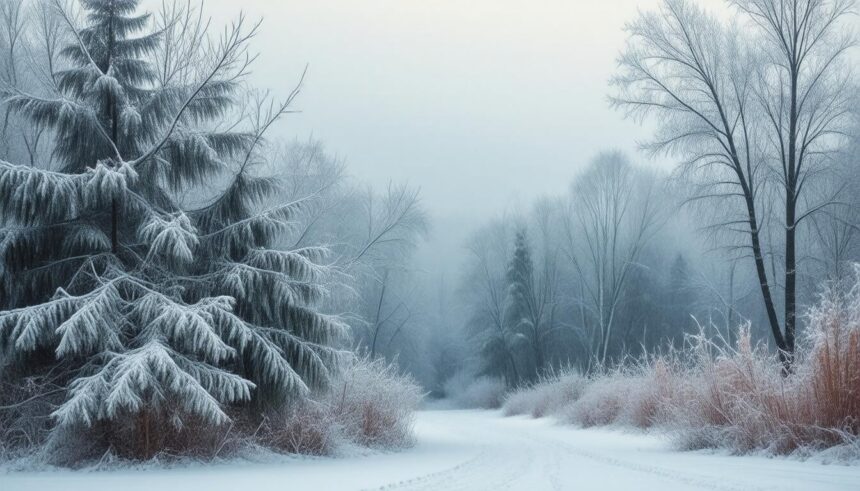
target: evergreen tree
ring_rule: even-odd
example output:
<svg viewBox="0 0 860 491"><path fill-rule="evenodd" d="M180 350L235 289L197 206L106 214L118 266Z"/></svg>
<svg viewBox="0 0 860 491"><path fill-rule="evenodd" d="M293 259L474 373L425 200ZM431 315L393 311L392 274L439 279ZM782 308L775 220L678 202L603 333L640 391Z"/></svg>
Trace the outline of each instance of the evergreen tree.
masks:
<svg viewBox="0 0 860 491"><path fill-rule="evenodd" d="M11 366L24 373L46 368L65 374L66 398L53 414L58 429L144 417L147 453L152 449L148 438L150 421L180 425L188 416L216 425L229 420L225 405L234 404L253 412L280 405L307 392L309 386L323 384L338 352L329 347L345 328L339 318L321 314L314 306L326 293L325 248L278 249L308 200L282 202L279 182L256 171L264 160L264 132L286 111L297 90L281 106L259 106L250 130L242 132L213 130L235 107L248 58L246 45L256 32L241 19L208 49L196 44L201 68L177 70L164 63L165 37L175 25L154 29L149 14L138 14L138 0L80 0L86 14L87 26L78 30L62 11L73 42L62 51L68 66L57 72L54 97L37 97L12 87L4 90L5 102L17 113L51 129L55 136L54 151L63 168L56 170L0 163L0 273L15 295L2 301L6 311L0 313L0 349ZM203 196L203 203L187 205L189 195ZM205 194L215 183L223 184L222 192Z"/></svg>
<svg viewBox="0 0 860 491"><path fill-rule="evenodd" d="M479 344L479 353L481 364L479 374L503 379L508 387L515 387L521 380L520 364L518 360L516 347L522 344L522 337L518 335L500 322L486 323L487 319L480 315L476 315L471 319L470 326L476 334Z"/></svg>
<svg viewBox="0 0 860 491"><path fill-rule="evenodd" d="M538 331L540 327L536 324L540 321L535 314L535 283L534 268L527 236L525 229L521 229L516 232L514 243L514 253L508 265L506 277L508 287L505 311L505 324L519 341L519 345L526 343L530 344L531 353L525 353L525 358L529 360L530 372L530 377L536 377L543 364L541 341Z"/></svg>
<svg viewBox="0 0 860 491"><path fill-rule="evenodd" d="M466 283L460 288L460 295L472 299L473 305L467 324L467 331L476 348L478 355L478 374L503 379L508 387L514 387L520 382L520 370L519 363L515 356L515 349L520 340L516 334L508 328L505 317L505 307L507 291L506 271L508 230L504 223L497 223L475 235L470 245L475 261L469 272Z"/></svg>

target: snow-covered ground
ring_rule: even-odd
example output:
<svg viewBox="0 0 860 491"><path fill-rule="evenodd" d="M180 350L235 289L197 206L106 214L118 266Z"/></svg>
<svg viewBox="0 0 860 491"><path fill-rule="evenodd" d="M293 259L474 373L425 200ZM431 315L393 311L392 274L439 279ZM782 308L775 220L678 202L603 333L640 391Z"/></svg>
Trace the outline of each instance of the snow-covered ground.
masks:
<svg viewBox="0 0 860 491"><path fill-rule="evenodd" d="M378 454L332 459L288 459L278 462L209 466L154 471L58 472L31 474L0 474L0 491L55 491L163 491L360 490L364 489L411 490L637 490L654 489L663 491L702 489L733 490L856 490L860 484L860 466L828 465L780 458L742 457L696 452L675 452L659 437L597 429L582 430L554 425L551 421L522 418L503 418L498 412L440 410L419 412L416 426L418 442L413 449L400 453Z"/></svg>

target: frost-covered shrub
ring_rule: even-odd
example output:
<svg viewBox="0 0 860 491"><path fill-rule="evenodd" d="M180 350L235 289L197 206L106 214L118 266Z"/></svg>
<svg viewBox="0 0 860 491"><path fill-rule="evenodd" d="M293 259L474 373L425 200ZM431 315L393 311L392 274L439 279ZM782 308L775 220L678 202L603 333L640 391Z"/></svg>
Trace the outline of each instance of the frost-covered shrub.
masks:
<svg viewBox="0 0 860 491"><path fill-rule="evenodd" d="M800 366L798 374L810 381L802 398L807 403L801 406L801 413L815 421L815 426L841 429L843 435L831 433L823 436L826 441L842 440L844 434L860 436L860 264L855 269L855 282L846 293L840 293L838 287L833 287L809 313L809 327L806 343L811 346L807 361Z"/></svg>
<svg viewBox="0 0 860 491"><path fill-rule="evenodd" d="M667 404L673 396L677 384L676 375L673 366L677 367L676 362L670 358L658 358L644 362L634 369L633 374L629 376L633 381L616 422L641 428L647 428L667 422L668 417Z"/></svg>
<svg viewBox="0 0 860 491"><path fill-rule="evenodd" d="M161 414L142 412L128 414L90 426L82 425L56 427L37 454L41 459L50 464L74 468L95 465L108 461L116 465L144 459L156 461L174 461L178 459L193 459L205 461L221 457L228 457L251 440L255 426L243 411L230 411L231 423L217 426L204 418L187 416L180 422L165 420Z"/></svg>
<svg viewBox="0 0 860 491"><path fill-rule="evenodd" d="M854 449L860 430L860 270L854 284L845 290L834 285L809 312L800 355L787 377L779 360L762 346L751 345L748 330L741 330L737 347L731 350L714 350L701 356L695 366L689 370L670 401L671 421L680 444L687 448L710 447L728 447L738 451L763 449L778 453L815 449L845 444Z"/></svg>
<svg viewBox="0 0 860 491"><path fill-rule="evenodd" d="M765 419L774 408L765 410L765 406L773 406L776 397L784 382L780 377L781 368L762 346L754 347L751 343L748 329L744 328L739 332L736 349L718 347L703 338L698 339L695 346L696 354L695 363L688 367L674 395L667 403L671 423L669 427L675 431L680 445L685 448L696 448L726 446L741 450L760 448L768 442L763 440L766 430L758 426L769 423Z"/></svg>
<svg viewBox="0 0 860 491"><path fill-rule="evenodd" d="M260 433L260 441L263 446L282 452L297 454L314 455L331 455L345 440L342 429L334 419L329 408L315 401L309 400L302 403L295 409L272 414L265 422L265 427Z"/></svg>
<svg viewBox="0 0 860 491"><path fill-rule="evenodd" d="M505 396L506 388L503 380L492 377L475 377L464 371L450 378L444 385L445 397L458 407L467 408L496 409L501 407Z"/></svg>
<svg viewBox="0 0 860 491"><path fill-rule="evenodd" d="M661 394L668 392L668 371L663 363L655 362L653 366L647 364L637 367L602 371L587 377L574 370L567 370L545 377L532 387L522 388L510 394L505 401L504 410L506 415L529 414L534 417L555 416L567 422L585 427L612 424L626 424L642 427L649 427L657 420L661 401Z"/></svg>
<svg viewBox="0 0 860 491"><path fill-rule="evenodd" d="M532 417L541 417L545 415L558 414L561 409L578 400L582 395L587 386L587 379L574 369L567 369L552 377L556 380L549 384L540 384L536 389L538 397L531 411Z"/></svg>
<svg viewBox="0 0 860 491"><path fill-rule="evenodd" d="M350 363L332 382L329 390L320 398L320 402L327 408L333 422L342 429L347 439L360 445L381 448L396 448L410 446L413 442L413 433L414 413L422 398L420 387L410 376L397 374L395 366L386 364L384 360L371 361L359 358Z"/></svg>
<svg viewBox="0 0 860 491"><path fill-rule="evenodd" d="M0 461L35 452L47 437L51 429L50 413L56 405L62 401L61 388L52 383L49 375L43 375L20 378L14 375L8 378L16 383L0 378L0 407L4 408L0 413Z"/></svg>
<svg viewBox="0 0 860 491"><path fill-rule="evenodd" d="M585 427L601 425L606 425L617 422L627 402L631 391L636 389L639 379L621 371L613 371L606 374L593 377L579 398L575 401L563 412L562 420Z"/></svg>
<svg viewBox="0 0 860 491"><path fill-rule="evenodd" d="M830 454L842 458L857 458L860 453L860 269L858 265L852 285L832 285L808 312L802 341L790 373L786 374L784 364L765 345L752 343L748 326L739 329L736 346L727 347L700 336L693 338L687 353L655 358L636 365L601 371L579 381L580 388L565 395L562 389L565 377L545 379L535 386L518 390L509 395L504 404L505 414L553 415L578 426L617 425L645 428L656 426L671 433L681 448L728 448L737 452L762 450L774 453L807 452L830 448Z"/></svg>
<svg viewBox="0 0 860 491"><path fill-rule="evenodd" d="M506 395L502 405L502 411L505 416L509 416L529 414L534 404L534 397L533 387L520 387L510 392Z"/></svg>
<svg viewBox="0 0 860 491"><path fill-rule="evenodd" d="M394 367L381 360L372 361L360 358L346 362L327 388L318 390L290 405L267 411L260 419L239 408L227 408L230 424L214 425L203 418L184 418L179 428L169 421L156 420L154 414L136 413L90 426L59 427L49 432L49 426L35 432L42 437L32 445L9 446L10 439L3 440L5 446L0 447L0 461L14 460L27 468L47 464L71 467L125 465L145 454L154 462L174 462L180 459L207 461L268 452L310 455L334 455L358 446L392 450L413 444L412 428L415 410L421 399L420 387L408 376L399 375ZM38 410L39 416L32 421L49 421L50 408ZM149 425L149 438L141 439L134 436L146 431L141 425ZM148 441L151 448L141 448ZM3 426L11 430L18 428Z"/></svg>
<svg viewBox="0 0 860 491"><path fill-rule="evenodd" d="M550 374L543 377L533 386L518 389L509 394L505 399L503 408L505 415L529 414L536 418L549 415L557 415L580 397L587 386L587 379L574 369L564 369L559 372Z"/></svg>

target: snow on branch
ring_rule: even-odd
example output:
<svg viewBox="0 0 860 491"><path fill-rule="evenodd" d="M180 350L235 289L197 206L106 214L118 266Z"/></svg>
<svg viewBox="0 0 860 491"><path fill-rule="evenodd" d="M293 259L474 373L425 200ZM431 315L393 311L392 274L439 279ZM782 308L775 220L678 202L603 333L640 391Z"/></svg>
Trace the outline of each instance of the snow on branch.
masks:
<svg viewBox="0 0 860 491"><path fill-rule="evenodd" d="M73 216L78 208L80 177L36 168L14 165L0 160L0 214L22 224L35 224L46 220L63 219Z"/></svg>
<svg viewBox="0 0 860 491"><path fill-rule="evenodd" d="M195 304L187 305L155 292L150 292L136 302L129 317L136 325L142 326L142 339L167 339L175 347L188 354L193 354L215 363L231 358L236 354L234 349L223 341L216 330L216 321L220 316L231 315L234 300L229 297L206 298Z"/></svg>
<svg viewBox="0 0 860 491"><path fill-rule="evenodd" d="M101 207L110 204L112 200L121 199L128 191L130 186L134 184L138 178L137 172L127 164L120 162L113 165L105 161L97 163L96 168L88 168L86 174L86 182L83 187L82 194L83 201L88 205L94 207Z"/></svg>
<svg viewBox="0 0 860 491"><path fill-rule="evenodd" d="M171 403L179 403L185 412L197 415L215 424L222 424L230 420L221 407L221 403L228 403L250 399L250 393L254 384L236 375L203 363L189 363L159 341L154 340L139 348L120 354L116 354L93 375L76 379L71 385L71 397L52 414L60 426L83 424L90 426L97 420L114 419L123 413L135 413L145 409L159 411Z"/></svg>
<svg viewBox="0 0 860 491"><path fill-rule="evenodd" d="M38 346L46 346L54 336L55 329L73 315L79 306L80 298L71 296L61 289L53 300L39 305L0 313L0 348L6 351L13 347L16 351L27 352L32 351Z"/></svg>
<svg viewBox="0 0 860 491"><path fill-rule="evenodd" d="M327 273L329 268L318 263L330 255L330 249L323 247L306 247L287 251L267 249L253 249L248 252L245 262L252 267L279 272L300 280L307 279L312 281L317 280Z"/></svg>
<svg viewBox="0 0 860 491"><path fill-rule="evenodd" d="M163 219L155 215L151 216L149 221L144 223L140 230L139 235L142 240L149 244L148 260L157 257L165 259L169 265L192 263L193 257L193 249L198 245L197 231L186 214L180 213L168 220Z"/></svg>
<svg viewBox="0 0 860 491"><path fill-rule="evenodd" d="M115 284L111 282L96 290L88 295L76 299L76 312L55 329L60 338L56 351L58 357L87 355L96 352L118 350L122 349L122 343L119 337L119 329L121 325L122 309L124 302Z"/></svg>

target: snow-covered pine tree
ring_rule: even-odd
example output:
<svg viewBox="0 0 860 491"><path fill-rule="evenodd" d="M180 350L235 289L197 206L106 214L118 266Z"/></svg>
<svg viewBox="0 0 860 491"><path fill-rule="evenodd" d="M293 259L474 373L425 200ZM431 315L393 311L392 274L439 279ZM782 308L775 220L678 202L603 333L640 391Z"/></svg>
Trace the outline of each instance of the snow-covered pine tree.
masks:
<svg viewBox="0 0 860 491"><path fill-rule="evenodd" d="M172 422L178 428L187 417L217 425L228 421L227 404L253 413L303 395L311 385L323 384L338 352L329 347L345 328L339 318L320 313L314 306L326 292L325 248L277 249L280 239L289 234L306 200L278 203L279 181L257 174L266 130L286 111L297 90L281 106L260 106L249 131L219 130L219 123L233 111L249 60L247 44L257 30L242 19L209 42L201 24L194 26L165 17L159 25L149 14L138 14L138 0L79 0L86 13L86 26L80 29L57 2L56 7L73 42L62 51L67 65L56 71L53 97L38 97L12 86L4 88L5 103L14 111L53 130L55 157L64 164L57 170L0 162L0 272L14 287L0 314L0 360L24 373L47 369L65 374L66 398L53 414L58 429L132 420L139 423L137 455L151 455L150 425ZM204 196L204 202L188 206L188 195ZM204 191L218 185L223 190L213 195Z"/></svg>

